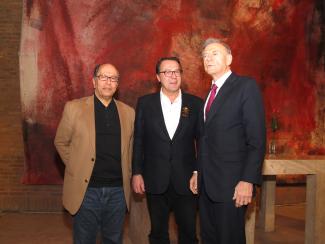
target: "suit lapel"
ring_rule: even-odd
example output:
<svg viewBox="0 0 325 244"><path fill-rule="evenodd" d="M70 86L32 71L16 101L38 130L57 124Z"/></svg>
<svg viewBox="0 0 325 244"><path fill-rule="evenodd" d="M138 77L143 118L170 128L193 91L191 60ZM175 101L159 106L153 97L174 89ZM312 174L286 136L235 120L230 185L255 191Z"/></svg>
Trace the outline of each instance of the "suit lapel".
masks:
<svg viewBox="0 0 325 244"><path fill-rule="evenodd" d="M124 112L122 107L119 102L120 101L118 101L114 99L118 112L120 124L121 132L121 154L122 156L125 150L125 143L126 137L125 132L127 117L126 119L125 112Z"/></svg>
<svg viewBox="0 0 325 244"><path fill-rule="evenodd" d="M160 94L159 92L154 96L154 100L152 106L153 106L152 108L153 112L153 116L157 116L159 129L161 128L160 132L161 131L163 135L163 136L168 138L169 140L170 138L167 129L164 119L161 103L160 98Z"/></svg>
<svg viewBox="0 0 325 244"><path fill-rule="evenodd" d="M91 150L95 153L96 152L95 147L95 139L96 141L95 134L95 121L94 102L94 95L87 98L85 104L85 115L87 122L86 122L88 126L89 138L90 146Z"/></svg>
<svg viewBox="0 0 325 244"><path fill-rule="evenodd" d="M190 112L190 106L189 106L187 97L182 93L182 102L180 116L179 122L176 130L174 135L172 139L174 140L180 133L184 127L186 121L184 120L188 119L186 115L185 117L185 113L184 111L184 116L182 116L184 108L188 108L188 116Z"/></svg>
<svg viewBox="0 0 325 244"><path fill-rule="evenodd" d="M236 75L233 73L232 73L225 82L222 86L220 90L217 95L212 104L209 112L207 116L206 121L205 123L209 123L214 116L216 114L220 111L225 102L225 101L228 97L228 93L230 92L235 80L236 80Z"/></svg>

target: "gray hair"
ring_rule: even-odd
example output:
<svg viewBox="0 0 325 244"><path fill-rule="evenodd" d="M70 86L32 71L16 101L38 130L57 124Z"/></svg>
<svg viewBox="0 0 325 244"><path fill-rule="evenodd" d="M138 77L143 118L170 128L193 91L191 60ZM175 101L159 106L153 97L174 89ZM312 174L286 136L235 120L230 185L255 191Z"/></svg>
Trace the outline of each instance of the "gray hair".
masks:
<svg viewBox="0 0 325 244"><path fill-rule="evenodd" d="M214 38L208 38L208 40L207 38L203 44L202 49L202 53L206 47L211 44L215 43L220 44L225 47L226 50L228 54L231 54L231 51L230 46L220 39Z"/></svg>

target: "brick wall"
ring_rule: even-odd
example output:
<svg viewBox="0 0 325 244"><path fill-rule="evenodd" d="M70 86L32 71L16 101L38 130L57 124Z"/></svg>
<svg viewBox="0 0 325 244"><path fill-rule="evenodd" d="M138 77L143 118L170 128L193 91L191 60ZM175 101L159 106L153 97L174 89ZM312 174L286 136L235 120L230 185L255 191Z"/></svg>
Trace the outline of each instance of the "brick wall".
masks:
<svg viewBox="0 0 325 244"><path fill-rule="evenodd" d="M0 211L9 210L54 211L62 211L61 200L61 191L62 187L56 185L48 186L44 185L40 186L26 185L21 184L20 180L24 170L24 159L21 120L20 89L19 84L19 61L18 56L20 41L22 7L23 5L22 0L1 0L0 3Z"/></svg>

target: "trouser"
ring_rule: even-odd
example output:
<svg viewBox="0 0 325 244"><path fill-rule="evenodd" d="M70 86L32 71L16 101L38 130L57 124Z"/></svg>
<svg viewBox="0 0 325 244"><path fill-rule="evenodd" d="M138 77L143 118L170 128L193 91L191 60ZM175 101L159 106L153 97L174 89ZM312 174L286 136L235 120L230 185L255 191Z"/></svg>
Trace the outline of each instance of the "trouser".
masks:
<svg viewBox="0 0 325 244"><path fill-rule="evenodd" d="M122 244L122 233L125 215L126 213L126 205L123 188L121 187L99 187L101 188L88 187L84 197L83 203L77 213L73 218L73 234L74 244L95 244L96 242L97 233L100 232L103 244Z"/></svg>
<svg viewBox="0 0 325 244"><path fill-rule="evenodd" d="M193 195L181 195L177 194L173 187L170 185L165 193L161 194L153 194L147 193L147 202L151 224L151 231L149 237L150 244L169 244L170 242L168 228L169 218L169 214L171 210L174 212L176 223L178 227L178 244L197 244L198 242L196 235L196 223L197 201L197 197Z"/></svg>
<svg viewBox="0 0 325 244"><path fill-rule="evenodd" d="M200 231L202 244L246 244L245 229L245 215L247 207L248 206L244 206L237 208L234 201L224 202L213 202L209 197L206 192L204 188L204 184L202 184L199 200Z"/></svg>

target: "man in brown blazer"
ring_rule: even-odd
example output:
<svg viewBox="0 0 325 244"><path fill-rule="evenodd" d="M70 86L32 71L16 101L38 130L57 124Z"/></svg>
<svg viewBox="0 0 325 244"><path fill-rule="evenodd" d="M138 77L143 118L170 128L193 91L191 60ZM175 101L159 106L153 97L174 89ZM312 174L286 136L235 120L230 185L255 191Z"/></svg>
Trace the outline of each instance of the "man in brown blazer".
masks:
<svg viewBox="0 0 325 244"><path fill-rule="evenodd" d="M122 231L125 214L130 202L130 191L131 163L133 139L134 110L127 105L113 98L118 86L119 74L116 68L110 64L102 64L96 66L93 77L94 95L67 102L64 109L63 115L58 127L55 139L55 145L65 165L65 170L63 190L63 205L73 216L73 235L75 244L96 244L97 231L101 231L102 243L122 243Z"/></svg>

